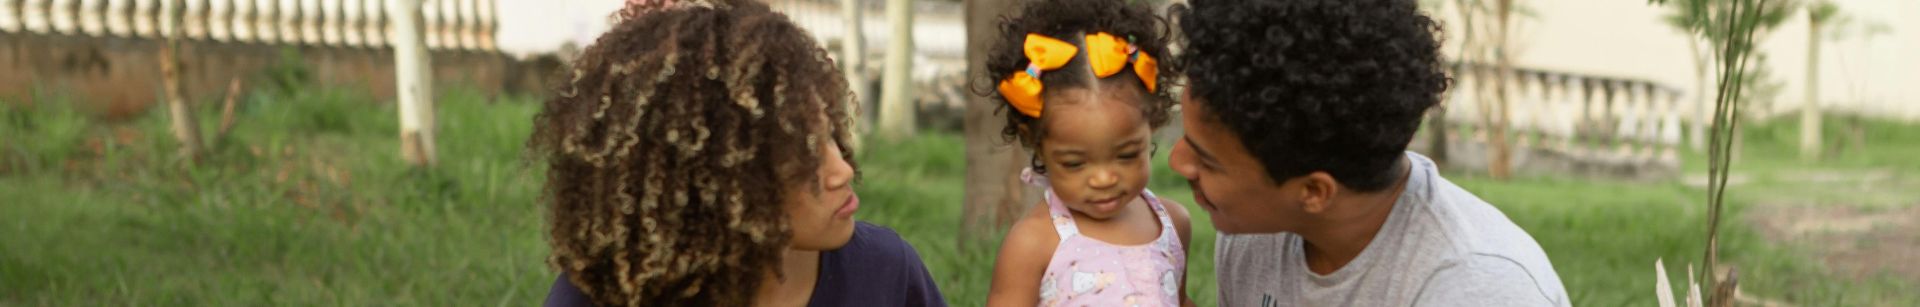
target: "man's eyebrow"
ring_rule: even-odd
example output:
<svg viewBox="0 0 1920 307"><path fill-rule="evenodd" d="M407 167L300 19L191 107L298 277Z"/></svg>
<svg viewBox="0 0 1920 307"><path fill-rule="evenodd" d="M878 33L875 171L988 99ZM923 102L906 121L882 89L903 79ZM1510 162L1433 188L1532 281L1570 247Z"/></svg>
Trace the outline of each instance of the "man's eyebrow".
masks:
<svg viewBox="0 0 1920 307"><path fill-rule="evenodd" d="M1218 162L1217 160L1213 155L1203 148L1189 136L1182 135L1182 137L1191 148L1204 160L1210 163Z"/></svg>

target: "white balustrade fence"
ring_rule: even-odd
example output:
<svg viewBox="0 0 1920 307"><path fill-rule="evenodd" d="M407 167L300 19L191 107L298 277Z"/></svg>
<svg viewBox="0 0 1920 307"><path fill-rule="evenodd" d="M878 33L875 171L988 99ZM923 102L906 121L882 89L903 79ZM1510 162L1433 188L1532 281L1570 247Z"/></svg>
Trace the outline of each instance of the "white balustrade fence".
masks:
<svg viewBox="0 0 1920 307"><path fill-rule="evenodd" d="M1678 164L1677 150L1683 143L1682 134L1686 125L1697 125L1692 107L1685 107L1679 89L1650 81L1518 68L1508 76L1507 139L1516 151L1541 150L1555 152L1574 159L1609 161L1618 164ZM1498 116L1493 113L1481 113L1497 102L1491 80L1500 72L1490 65L1461 64L1446 102L1446 120L1450 133L1484 145L1490 138L1485 116Z"/></svg>
<svg viewBox="0 0 1920 307"><path fill-rule="evenodd" d="M385 15L385 0L0 0L0 33L158 39L165 33L160 27L162 1L181 1L178 16L184 40L198 41L343 47L386 47L391 28ZM443 50L494 50L497 11L493 0L424 0L423 11L429 48Z"/></svg>

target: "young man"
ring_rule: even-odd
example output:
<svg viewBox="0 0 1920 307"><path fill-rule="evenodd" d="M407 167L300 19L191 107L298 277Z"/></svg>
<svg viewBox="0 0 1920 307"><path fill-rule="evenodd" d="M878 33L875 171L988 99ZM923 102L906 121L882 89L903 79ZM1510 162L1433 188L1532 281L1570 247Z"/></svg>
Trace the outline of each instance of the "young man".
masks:
<svg viewBox="0 0 1920 307"><path fill-rule="evenodd" d="M1405 150L1426 109L1434 106L1449 83L1438 54L1437 24L1419 11L1413 0L1195 0L1175 13L1185 40L1180 58L1191 86L1181 104L1185 135L1170 154L1173 169L1190 180L1196 203L1208 211L1220 233L1216 258L1221 306L1568 306L1568 297L1546 254L1532 238L1496 208L1441 177L1430 159Z"/></svg>

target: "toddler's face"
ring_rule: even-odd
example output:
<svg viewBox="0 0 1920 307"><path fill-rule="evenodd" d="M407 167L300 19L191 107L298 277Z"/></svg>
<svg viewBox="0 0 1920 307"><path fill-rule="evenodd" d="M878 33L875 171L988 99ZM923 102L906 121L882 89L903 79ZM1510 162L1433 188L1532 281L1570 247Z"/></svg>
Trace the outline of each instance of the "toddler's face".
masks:
<svg viewBox="0 0 1920 307"><path fill-rule="evenodd" d="M1115 216L1127 205L1138 199L1148 180L1153 147L1150 128L1137 105L1137 92L1119 91L1096 92L1084 89L1065 89L1049 95L1040 125L1046 125L1045 135L1037 149L1046 170L1046 174L1057 196L1071 209L1092 218L1103 219Z"/></svg>

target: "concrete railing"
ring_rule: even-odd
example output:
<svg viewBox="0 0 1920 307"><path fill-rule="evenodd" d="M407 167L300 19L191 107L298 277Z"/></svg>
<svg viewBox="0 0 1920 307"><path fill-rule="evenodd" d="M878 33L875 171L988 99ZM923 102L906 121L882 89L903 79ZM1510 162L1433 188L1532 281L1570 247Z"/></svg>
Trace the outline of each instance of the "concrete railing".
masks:
<svg viewBox="0 0 1920 307"><path fill-rule="evenodd" d="M1508 132L1507 139L1514 152L1513 166L1516 170L1553 172L1568 171L1630 177L1664 177L1676 173L1680 162L1679 147L1684 145L1682 136L1688 126L1701 124L1691 112L1696 109L1684 104L1680 90L1653 81L1522 68L1516 68L1509 77ZM1482 118L1498 114L1481 112L1496 102L1491 81L1499 71L1488 65L1460 64L1446 103L1447 132L1455 140L1470 146L1487 144L1490 136ZM1448 157L1485 165L1484 148L1469 148L1462 154ZM1450 153L1461 149L1449 148Z"/></svg>
<svg viewBox="0 0 1920 307"><path fill-rule="evenodd" d="M165 32L160 23L162 1L180 1L181 32L185 40L200 41L317 46L385 48L392 29L387 11L387 0L0 0L0 33L159 39ZM426 27L426 42L431 50L493 50L497 25L494 0L425 0L422 14Z"/></svg>

